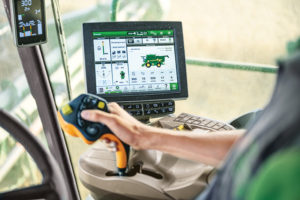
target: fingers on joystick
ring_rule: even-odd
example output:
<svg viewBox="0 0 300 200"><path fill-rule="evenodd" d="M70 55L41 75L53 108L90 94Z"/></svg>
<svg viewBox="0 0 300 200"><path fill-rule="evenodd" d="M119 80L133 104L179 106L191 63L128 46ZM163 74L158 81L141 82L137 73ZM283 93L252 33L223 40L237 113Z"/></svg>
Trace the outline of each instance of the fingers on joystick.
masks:
<svg viewBox="0 0 300 200"><path fill-rule="evenodd" d="M105 144L107 149L112 152L117 152L118 150L117 142L111 140L107 138L103 138L102 140L101 138L102 143L103 143Z"/></svg>

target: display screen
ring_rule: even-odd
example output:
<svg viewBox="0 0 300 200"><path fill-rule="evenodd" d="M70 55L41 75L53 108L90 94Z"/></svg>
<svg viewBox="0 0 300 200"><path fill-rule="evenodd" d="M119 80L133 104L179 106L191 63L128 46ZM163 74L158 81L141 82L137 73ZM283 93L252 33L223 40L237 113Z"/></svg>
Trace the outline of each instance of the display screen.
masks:
<svg viewBox="0 0 300 200"><path fill-rule="evenodd" d="M45 41L46 39L46 34L45 23L44 2L41 0L19 0L15 1L15 30L18 44L21 45L40 43Z"/></svg>
<svg viewBox="0 0 300 200"><path fill-rule="evenodd" d="M175 56L174 31L172 30L151 30L143 31L138 30L134 31L112 31L92 32L93 42L96 94L103 94L126 93L142 92L179 91L178 82L178 75Z"/></svg>

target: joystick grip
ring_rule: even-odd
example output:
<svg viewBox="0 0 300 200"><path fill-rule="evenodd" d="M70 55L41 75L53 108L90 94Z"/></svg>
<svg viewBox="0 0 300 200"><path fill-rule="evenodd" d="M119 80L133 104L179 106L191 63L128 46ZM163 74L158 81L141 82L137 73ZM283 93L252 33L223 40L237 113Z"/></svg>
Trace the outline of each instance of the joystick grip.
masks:
<svg viewBox="0 0 300 200"><path fill-rule="evenodd" d="M79 96L61 108L57 113L59 123L65 132L72 136L81 138L86 144L92 144L99 139L107 139L116 143L117 146L116 157L117 166L119 175L121 176L125 175L127 167L129 156L130 147L115 136L109 128L103 124L89 121L85 120L81 117L81 112L86 109L97 109L105 112L109 112L107 106L107 102L106 100L96 96L88 94L84 94Z"/></svg>
<svg viewBox="0 0 300 200"><path fill-rule="evenodd" d="M124 175L126 170L129 153L129 146L126 144L120 141L116 136L112 134L106 133L101 136L100 139L107 139L116 143L117 144L116 149L117 147L116 155L116 159L118 171L120 176L122 176Z"/></svg>

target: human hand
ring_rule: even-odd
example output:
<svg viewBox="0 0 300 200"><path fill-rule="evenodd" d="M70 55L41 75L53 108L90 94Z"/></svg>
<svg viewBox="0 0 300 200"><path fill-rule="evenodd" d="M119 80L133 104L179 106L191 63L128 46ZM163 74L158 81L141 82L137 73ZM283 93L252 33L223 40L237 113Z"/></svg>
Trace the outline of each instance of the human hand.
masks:
<svg viewBox="0 0 300 200"><path fill-rule="evenodd" d="M108 106L109 113L98 110L86 110L82 111L81 115L85 120L102 123L109 127L111 131L123 141L136 149L143 149L147 147L147 136L144 130L146 130L148 127L137 120L120 107L117 103L109 103ZM105 143L109 150L113 151L117 151L116 147L116 143L107 139L103 141Z"/></svg>

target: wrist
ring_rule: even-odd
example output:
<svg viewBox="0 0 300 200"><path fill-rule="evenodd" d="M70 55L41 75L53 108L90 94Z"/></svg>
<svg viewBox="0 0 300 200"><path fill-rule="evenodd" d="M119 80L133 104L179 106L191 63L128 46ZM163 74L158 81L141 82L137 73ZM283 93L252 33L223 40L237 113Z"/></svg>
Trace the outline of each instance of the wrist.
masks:
<svg viewBox="0 0 300 200"><path fill-rule="evenodd" d="M138 145L139 149L154 149L154 148L157 143L159 135L156 129L156 128L146 125L142 125L140 129L140 136L138 140Z"/></svg>

